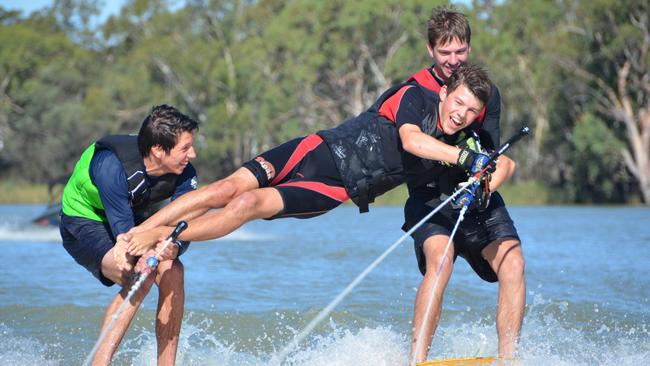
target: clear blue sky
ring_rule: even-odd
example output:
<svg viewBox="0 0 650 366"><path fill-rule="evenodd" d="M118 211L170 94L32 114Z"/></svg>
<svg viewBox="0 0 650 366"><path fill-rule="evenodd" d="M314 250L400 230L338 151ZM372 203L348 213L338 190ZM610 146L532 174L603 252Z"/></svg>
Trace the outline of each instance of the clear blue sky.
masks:
<svg viewBox="0 0 650 366"><path fill-rule="evenodd" d="M54 1L52 0L0 0L0 6L5 9L18 10L22 11L22 14L26 16L32 12L52 5ZM122 6L127 0L103 0L103 10L100 18L106 18L110 15L117 14Z"/></svg>
<svg viewBox="0 0 650 366"><path fill-rule="evenodd" d="M50 5L53 4L53 0L0 0L0 6L6 9L22 10L23 15L27 15L35 10L38 10ZM117 14L126 0L103 0L103 11L100 18L105 19L110 15ZM470 5L471 1L469 0L454 0L453 3Z"/></svg>

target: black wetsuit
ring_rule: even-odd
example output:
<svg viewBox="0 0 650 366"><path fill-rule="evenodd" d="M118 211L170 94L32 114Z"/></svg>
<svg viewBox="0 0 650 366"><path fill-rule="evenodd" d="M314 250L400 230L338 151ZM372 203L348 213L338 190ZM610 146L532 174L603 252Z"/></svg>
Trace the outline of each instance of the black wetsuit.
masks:
<svg viewBox="0 0 650 366"><path fill-rule="evenodd" d="M426 133L437 138L453 140L457 136L444 136L439 126L438 115L439 97L436 93L413 82L407 82L392 87L379 98L370 109L332 129L320 131L316 134L290 141L264 153L244 164L258 179L260 187L275 187L280 193L284 202L284 210L275 217L311 217L327 212L350 198L359 206L362 212L373 199L404 182L417 184L431 180L442 167L440 162L422 159L404 151L399 140L398 129L404 124L413 124L418 126Z"/></svg>
<svg viewBox="0 0 650 366"><path fill-rule="evenodd" d="M481 278L490 282L497 282L497 276L480 252L494 240L508 238L519 239L516 229L503 200L498 192L493 192L489 205L486 210L480 212L475 210L468 211L454 238L454 252L467 260L470 265ZM417 185L409 184L409 197L404 207L405 219L403 230L407 231L441 203L441 193L450 194L449 187L454 187L456 182L441 182L441 177L448 176L456 177L464 174L459 167L449 167L447 171L437 176L435 180ZM451 205L447 205L412 234L419 268L423 275L426 271L426 262L423 250L424 241L430 237L439 234L449 236L460 211L452 209ZM497 87L492 85L490 99L476 122L469 127L477 132L484 149L493 150L499 147L500 96ZM435 77L432 67L419 71L408 79L438 93L443 84L441 80Z"/></svg>

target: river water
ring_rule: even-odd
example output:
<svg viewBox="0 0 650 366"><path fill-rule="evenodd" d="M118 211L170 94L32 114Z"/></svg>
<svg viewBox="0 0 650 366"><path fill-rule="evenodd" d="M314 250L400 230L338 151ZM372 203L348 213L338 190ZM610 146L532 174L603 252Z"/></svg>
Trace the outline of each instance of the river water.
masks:
<svg viewBox="0 0 650 366"><path fill-rule="evenodd" d="M177 363L181 365L267 365L272 356L285 347L304 326L348 285L353 278L401 236L402 210L398 207L377 207L362 216L351 206L343 206L321 217L308 220L288 219L252 222L222 240L194 243L182 259L186 269L186 308ZM510 209L522 239L527 265L527 307L520 347L522 365L649 365L650 357L650 209L625 207L514 207ZM0 205L0 365L81 365L97 338L104 310L118 289L105 288L70 258L61 246L57 228L32 226L28 222L45 208L38 205ZM413 301L420 279L410 238L382 262L286 360L285 365L396 365L407 364ZM431 358L482 356L496 354L495 308L498 285L482 282L462 259L458 259L445 298L443 314L430 354ZM157 297L154 289L139 312L115 358L114 365L155 365L154 311Z"/></svg>

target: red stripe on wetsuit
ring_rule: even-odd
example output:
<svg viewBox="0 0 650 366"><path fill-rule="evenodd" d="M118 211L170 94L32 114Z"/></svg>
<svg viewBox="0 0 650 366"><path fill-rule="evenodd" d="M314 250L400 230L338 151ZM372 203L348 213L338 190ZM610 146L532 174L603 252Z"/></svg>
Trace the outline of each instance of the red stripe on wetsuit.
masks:
<svg viewBox="0 0 650 366"><path fill-rule="evenodd" d="M396 122L396 116L400 106L400 104L405 93L409 88L413 87L412 85L408 85L401 88L396 92L384 101L384 102L379 109L379 114L384 117L388 119L394 123Z"/></svg>
<svg viewBox="0 0 650 366"><path fill-rule="evenodd" d="M330 186L320 182L304 181L300 181L298 182L292 182L284 183L278 186L283 186L298 187L314 191L340 202L346 201L350 197L344 187L340 187Z"/></svg>
<svg viewBox="0 0 650 366"><path fill-rule="evenodd" d="M278 184L282 179L286 177L293 168L304 158L306 154L313 150L321 144L324 140L319 136L314 134L306 137L300 142L281 171L273 180L270 184L270 186L287 186L298 187L314 191L341 202L342 202L350 198L345 188L341 187L330 186L320 182L300 181L302 182L290 182Z"/></svg>
<svg viewBox="0 0 650 366"><path fill-rule="evenodd" d="M404 95L409 88L413 87L412 85L408 85L401 88L394 94L389 97L381 106L379 110L379 114L384 117L396 124L396 117L402 100ZM437 128L441 130L442 129L439 115L436 124L437 122Z"/></svg>

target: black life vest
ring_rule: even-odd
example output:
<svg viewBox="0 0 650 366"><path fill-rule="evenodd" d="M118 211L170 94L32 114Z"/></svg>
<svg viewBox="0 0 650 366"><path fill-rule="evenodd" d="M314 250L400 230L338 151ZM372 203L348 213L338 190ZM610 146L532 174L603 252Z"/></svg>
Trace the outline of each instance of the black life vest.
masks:
<svg viewBox="0 0 650 366"><path fill-rule="evenodd" d="M133 209L142 209L171 197L175 189L177 180L179 176L171 173L159 177L152 186L147 178L143 159L138 148L137 139L137 135L109 135L96 142L96 151L103 149L109 149L118 157L126 173L127 179L129 186L129 203Z"/></svg>
<svg viewBox="0 0 650 366"><path fill-rule="evenodd" d="M403 150L395 123L379 114L379 109L385 101L403 87L408 86L419 88L426 97L421 124L423 132L439 139L444 133L437 128L439 97L436 93L413 82L405 82L392 87L381 95L377 101L366 111L334 128L318 132L330 149L349 196L362 213L368 211L368 204L374 202L375 198L405 182L414 183L430 181L442 166L436 161L422 159Z"/></svg>

